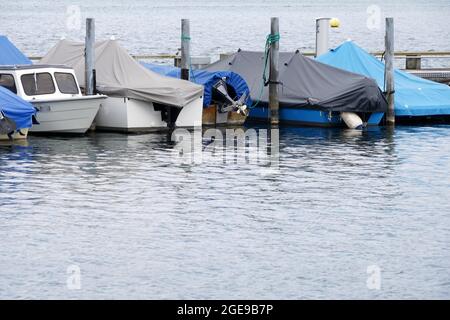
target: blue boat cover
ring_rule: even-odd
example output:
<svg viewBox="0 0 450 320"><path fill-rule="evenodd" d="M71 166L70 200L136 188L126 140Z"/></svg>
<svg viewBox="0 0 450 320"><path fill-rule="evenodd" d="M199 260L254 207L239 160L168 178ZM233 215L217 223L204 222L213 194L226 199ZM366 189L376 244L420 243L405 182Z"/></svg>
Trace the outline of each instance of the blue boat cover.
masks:
<svg viewBox="0 0 450 320"><path fill-rule="evenodd" d="M236 96L231 98L238 100L243 94L247 94L247 99L245 103L248 105L252 104L247 83L239 74L229 71L223 71L211 72L203 70L191 70L190 80L195 83L204 86L204 101L203 103L204 107L210 106L212 101L213 87L219 79L224 79L227 84L235 90ZM140 62L143 66L152 71L168 77L180 78L181 73L181 69L176 67Z"/></svg>
<svg viewBox="0 0 450 320"><path fill-rule="evenodd" d="M450 88L449 86L424 79L399 70L395 70L395 108L396 116L419 116L450 115ZM385 64L361 48L351 41L347 41L335 49L331 50L327 53L318 57L317 61L339 68L352 72L361 74L376 80L380 88L384 91L384 78Z"/></svg>
<svg viewBox="0 0 450 320"><path fill-rule="evenodd" d="M36 114L36 110L31 103L24 100L5 88L0 86L0 109L6 117L15 122L17 129L31 128L32 124L32 117Z"/></svg>
<svg viewBox="0 0 450 320"><path fill-rule="evenodd" d="M30 60L16 47L9 40L6 36L0 35L0 65L28 65L32 64L31 60Z"/></svg>

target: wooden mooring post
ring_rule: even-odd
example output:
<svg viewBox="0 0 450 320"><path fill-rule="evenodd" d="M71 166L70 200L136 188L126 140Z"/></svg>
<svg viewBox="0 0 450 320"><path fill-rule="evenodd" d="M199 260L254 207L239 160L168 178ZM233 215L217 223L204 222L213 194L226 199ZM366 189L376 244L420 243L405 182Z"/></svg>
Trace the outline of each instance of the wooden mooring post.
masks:
<svg viewBox="0 0 450 320"><path fill-rule="evenodd" d="M271 125L279 125L279 98L278 94L279 76L279 41L280 37L279 32L279 18L273 17L271 20L270 48L270 53L269 57L270 63L269 86L269 111L270 121Z"/></svg>
<svg viewBox="0 0 450 320"><path fill-rule="evenodd" d="M95 61L95 19L91 18L86 18L86 26L85 49L85 95L93 95L95 91L95 81L94 77Z"/></svg>
<svg viewBox="0 0 450 320"><path fill-rule="evenodd" d="M385 48L385 87L386 95L388 103L388 110L386 116L386 124L390 126L395 125L395 111L394 107L395 93L394 65L394 18L386 18L386 25Z"/></svg>
<svg viewBox="0 0 450 320"><path fill-rule="evenodd" d="M189 80L190 72L189 67L190 69L190 23L189 19L182 19L181 22L181 79L185 80Z"/></svg>

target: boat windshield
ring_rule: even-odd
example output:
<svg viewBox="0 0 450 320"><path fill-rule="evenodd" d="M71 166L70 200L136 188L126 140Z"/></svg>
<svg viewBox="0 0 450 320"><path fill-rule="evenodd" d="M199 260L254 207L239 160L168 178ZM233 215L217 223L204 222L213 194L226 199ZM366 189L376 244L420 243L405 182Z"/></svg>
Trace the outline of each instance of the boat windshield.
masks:
<svg viewBox="0 0 450 320"><path fill-rule="evenodd" d="M55 93L55 88L52 77L50 73L34 73L30 74L25 74L21 76L22 85L25 93L28 96L42 95L51 94Z"/></svg>
<svg viewBox="0 0 450 320"><path fill-rule="evenodd" d="M66 94L77 94L79 93L79 89L73 75L69 73L55 72L55 79L58 86L60 92Z"/></svg>

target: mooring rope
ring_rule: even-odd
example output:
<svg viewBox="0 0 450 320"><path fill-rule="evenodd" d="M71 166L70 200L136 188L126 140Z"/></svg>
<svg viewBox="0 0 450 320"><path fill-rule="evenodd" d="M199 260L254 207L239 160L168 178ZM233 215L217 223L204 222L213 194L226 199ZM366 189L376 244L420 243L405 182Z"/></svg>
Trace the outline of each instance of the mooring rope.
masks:
<svg viewBox="0 0 450 320"><path fill-rule="evenodd" d="M191 55L189 55L189 70L191 77L192 75L193 81L193 82L197 82L196 81L195 75L193 70L192 65ZM183 34L181 36L181 41L191 41L191 37L187 35Z"/></svg>
<svg viewBox="0 0 450 320"><path fill-rule="evenodd" d="M267 86L268 83L266 73L267 75L267 67L269 59L271 45L277 42L279 42L280 38L280 34L269 34L266 39L265 50L264 73L263 71L263 74L264 86Z"/></svg>
<svg viewBox="0 0 450 320"><path fill-rule="evenodd" d="M190 41L191 39L191 37L187 35L183 34L181 36L181 40L184 41Z"/></svg>
<svg viewBox="0 0 450 320"><path fill-rule="evenodd" d="M262 76L262 80L261 87L258 99L254 102L252 106L250 106L250 109L254 108L259 104L263 94L264 88L268 85L269 81L267 81L267 68L269 60L270 50L271 45L275 43L280 41L281 36L277 33L278 34L269 34L266 38L265 48L264 55L264 67Z"/></svg>

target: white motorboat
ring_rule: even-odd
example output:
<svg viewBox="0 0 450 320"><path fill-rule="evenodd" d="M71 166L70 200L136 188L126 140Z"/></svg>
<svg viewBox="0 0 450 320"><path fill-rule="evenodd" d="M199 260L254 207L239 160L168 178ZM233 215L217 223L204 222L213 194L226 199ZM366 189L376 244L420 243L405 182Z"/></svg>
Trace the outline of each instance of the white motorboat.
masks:
<svg viewBox="0 0 450 320"><path fill-rule="evenodd" d="M15 93L23 99L32 103L38 111L36 117L39 124L34 124L29 131L43 133L85 133L91 126L97 114L101 103L108 97L101 95L83 96L80 90L78 82L73 69L65 66L43 65L29 65L25 66L0 66L0 74L3 79L10 77L9 85L4 87Z"/></svg>

